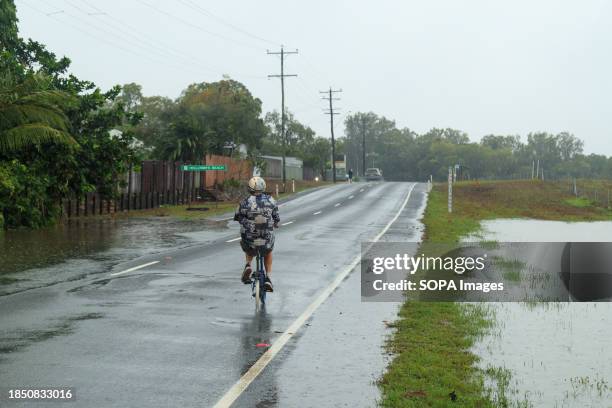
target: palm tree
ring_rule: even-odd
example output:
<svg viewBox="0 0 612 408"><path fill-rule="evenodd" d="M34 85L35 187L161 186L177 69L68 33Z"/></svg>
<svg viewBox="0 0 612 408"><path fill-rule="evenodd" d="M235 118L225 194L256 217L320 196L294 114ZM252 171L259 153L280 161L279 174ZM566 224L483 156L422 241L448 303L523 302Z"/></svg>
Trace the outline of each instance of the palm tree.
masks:
<svg viewBox="0 0 612 408"><path fill-rule="evenodd" d="M40 75L29 75L24 81L17 83L10 76L4 75L0 78L0 153L11 153L32 146L49 142L67 144L76 144L76 142L68 132L69 121L62 108L70 105L74 102L74 98L63 92L49 89L48 80Z"/></svg>

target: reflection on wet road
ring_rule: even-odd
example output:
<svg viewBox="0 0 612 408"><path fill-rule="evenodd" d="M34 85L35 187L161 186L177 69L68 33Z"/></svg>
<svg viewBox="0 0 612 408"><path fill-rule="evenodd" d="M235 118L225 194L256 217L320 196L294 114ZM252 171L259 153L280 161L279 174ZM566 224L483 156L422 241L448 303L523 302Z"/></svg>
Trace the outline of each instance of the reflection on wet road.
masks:
<svg viewBox="0 0 612 408"><path fill-rule="evenodd" d="M39 230L9 230L0 235L0 252L2 260L0 267L0 295L61 282L81 279L88 275L107 272L112 266L145 255L173 248L178 248L205 242L215 237L218 232L227 231L227 223L207 220L181 220L157 217L151 218L79 220ZM198 235L194 237L187 234L198 230Z"/></svg>
<svg viewBox="0 0 612 408"><path fill-rule="evenodd" d="M335 186L300 196L281 207L282 222L289 223L278 230L275 253L275 288L265 313L255 314L249 288L238 282L244 259L236 239L238 227L230 222L186 225L169 220L127 220L135 223L87 226L105 232L85 233L55 232L56 252L65 254L53 259L52 264L31 269L25 261L11 261L14 266L8 275L25 281L2 286L16 293L0 297L0 352L0 382L6 386L67 385L77 388L76 406L151 406L212 406L284 331L360 252L360 243L377 235L400 210L412 183L372 183ZM394 316L397 304L370 305L360 303L357 274L353 273L314 314L237 401L236 406L311 406L334 393L337 376L348 378L343 395L335 394L338 402L350 402L352 406L371 406L378 396L374 380L383 370L385 362L381 347L386 330L381 322ZM420 224L416 221L423 207L426 186L418 184L407 204L382 240L420 239ZM317 386L309 390L312 403L305 400L297 368L317 374ZM88 241L81 252L71 254L69 240ZM27 238L13 238L11 246L18 249ZM104 234L104 244L92 238L98 234ZM365 346L369 352L359 352Z"/></svg>

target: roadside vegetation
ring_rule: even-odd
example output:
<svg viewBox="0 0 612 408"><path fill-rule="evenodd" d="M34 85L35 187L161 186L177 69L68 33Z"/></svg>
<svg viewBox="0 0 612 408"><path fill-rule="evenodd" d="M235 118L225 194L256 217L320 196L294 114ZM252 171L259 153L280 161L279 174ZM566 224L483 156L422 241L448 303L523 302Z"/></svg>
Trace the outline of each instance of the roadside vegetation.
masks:
<svg viewBox="0 0 612 408"><path fill-rule="evenodd" d="M507 371L491 369L483 370L476 366L477 358L470 350L476 339L486 333L495 320L485 305L448 302L427 302L410 299L401 307L398 320L392 325L396 330L386 345L394 358L379 383L382 393L381 406L388 407L499 407L529 406L528 401L512 401L505 389L509 380ZM612 209L571 194L566 182L510 181L460 182L453 185L453 213L449 215L447 207L447 184L437 184L430 193L423 220L425 228L424 243L457 243L464 236L478 233L481 221L498 218L528 218L549 220L580 221L612 220ZM610 182L602 180L582 180L581 184L586 191L600 190L605 191L612 186ZM496 391L485 387L485 379L497 385ZM507 273L516 274L516 265L506 265Z"/></svg>

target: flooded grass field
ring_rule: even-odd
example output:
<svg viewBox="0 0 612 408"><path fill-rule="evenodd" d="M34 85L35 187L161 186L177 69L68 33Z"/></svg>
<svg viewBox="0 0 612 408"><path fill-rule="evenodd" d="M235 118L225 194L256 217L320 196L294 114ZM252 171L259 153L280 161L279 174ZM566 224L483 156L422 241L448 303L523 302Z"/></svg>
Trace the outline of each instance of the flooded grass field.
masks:
<svg viewBox="0 0 612 408"><path fill-rule="evenodd" d="M471 350L481 359L478 364L488 375L488 385L501 405L539 407L612 407L612 302L556 302L552 303L534 302L491 303L486 306L495 318L494 325L490 332L475 343ZM522 242L612 241L612 222L568 222L527 220L495 220L483 222L482 235L489 240ZM520 277L518 265L511 265L510 272Z"/></svg>

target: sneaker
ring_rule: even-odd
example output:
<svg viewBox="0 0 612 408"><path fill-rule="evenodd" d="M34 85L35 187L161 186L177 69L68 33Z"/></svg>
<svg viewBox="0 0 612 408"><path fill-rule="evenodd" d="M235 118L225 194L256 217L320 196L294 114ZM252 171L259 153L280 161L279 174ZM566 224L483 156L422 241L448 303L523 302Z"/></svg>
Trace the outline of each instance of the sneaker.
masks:
<svg viewBox="0 0 612 408"><path fill-rule="evenodd" d="M248 264L246 264L242 274L241 281L245 284L251 284L252 282L251 278L252 270L250 265Z"/></svg>
<svg viewBox="0 0 612 408"><path fill-rule="evenodd" d="M273 292L273 286L271 281L269 277L266 277L264 287L266 292Z"/></svg>

